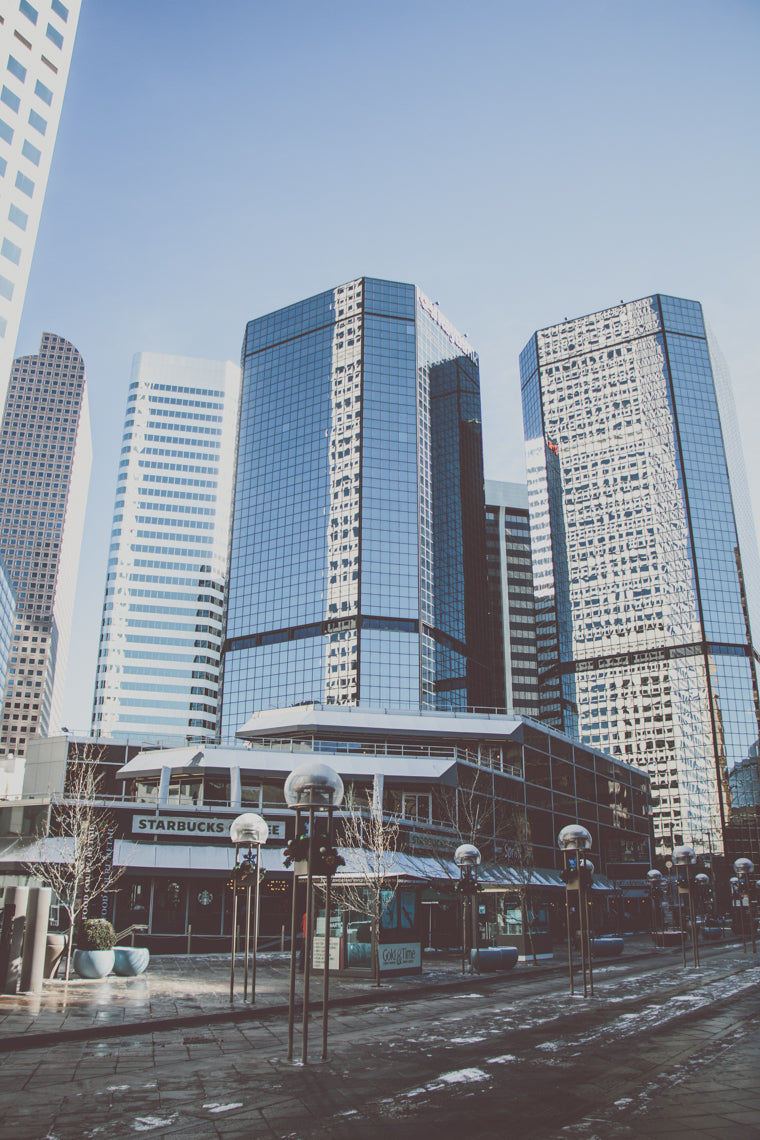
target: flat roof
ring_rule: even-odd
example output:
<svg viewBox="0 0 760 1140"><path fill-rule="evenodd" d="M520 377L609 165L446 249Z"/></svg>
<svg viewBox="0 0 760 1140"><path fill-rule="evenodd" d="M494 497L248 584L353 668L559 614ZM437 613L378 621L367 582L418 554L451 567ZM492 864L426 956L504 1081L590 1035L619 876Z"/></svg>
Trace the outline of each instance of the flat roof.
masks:
<svg viewBox="0 0 760 1140"><path fill-rule="evenodd" d="M336 769L343 778L372 777L377 774L391 779L439 781L456 768L457 760L453 757L398 757L372 754L336 753L278 749L234 748L205 746L179 749L150 750L140 753L116 772L118 779L135 778L139 776L160 776L163 767L186 773L235 769L267 775L288 776L293 769L307 762L321 761Z"/></svg>

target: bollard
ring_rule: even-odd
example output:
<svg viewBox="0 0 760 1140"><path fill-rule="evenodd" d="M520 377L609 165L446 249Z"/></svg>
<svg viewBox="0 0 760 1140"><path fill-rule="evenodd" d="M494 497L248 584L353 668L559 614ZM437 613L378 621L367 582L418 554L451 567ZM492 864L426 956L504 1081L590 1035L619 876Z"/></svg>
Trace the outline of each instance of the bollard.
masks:
<svg viewBox="0 0 760 1140"><path fill-rule="evenodd" d="M7 994L17 993L20 976L22 952L29 890L25 886L8 887L5 903L2 942L0 946L0 991Z"/></svg>
<svg viewBox="0 0 760 1140"><path fill-rule="evenodd" d="M23 992L37 993L41 991L44 971L49 915L52 893L50 887L35 887L29 891L19 989Z"/></svg>

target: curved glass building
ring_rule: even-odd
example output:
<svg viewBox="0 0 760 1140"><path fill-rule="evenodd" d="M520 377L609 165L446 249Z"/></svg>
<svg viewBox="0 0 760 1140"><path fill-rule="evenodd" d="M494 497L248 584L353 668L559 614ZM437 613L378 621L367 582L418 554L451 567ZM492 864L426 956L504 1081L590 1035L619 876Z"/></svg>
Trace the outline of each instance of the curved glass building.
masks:
<svg viewBox="0 0 760 1140"><path fill-rule="evenodd" d="M255 711L307 702L417 708L459 708L487 702L487 612L483 475L478 359L470 344L414 285L361 278L248 323L245 340L223 691L222 738L229 741Z"/></svg>
<svg viewBox="0 0 760 1140"><path fill-rule="evenodd" d="M533 546L542 718L580 740L649 770L654 798L655 839L661 855L683 841L704 852L721 853L731 812L728 773L758 739L758 694L752 633L759 628L754 613L757 552L728 386L716 369L699 303L656 294L536 332L520 356Z"/></svg>

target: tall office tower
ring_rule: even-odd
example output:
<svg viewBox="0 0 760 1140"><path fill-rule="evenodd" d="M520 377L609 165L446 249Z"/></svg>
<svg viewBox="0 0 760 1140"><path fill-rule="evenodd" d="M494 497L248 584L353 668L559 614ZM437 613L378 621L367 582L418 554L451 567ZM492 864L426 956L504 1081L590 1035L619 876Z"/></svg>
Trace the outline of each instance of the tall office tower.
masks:
<svg viewBox="0 0 760 1140"><path fill-rule="evenodd" d="M246 330L223 695L222 738L231 739L254 711L312 701L334 704L453 709L487 702L487 608L479 371L476 353L415 285L361 278L249 323Z"/></svg>
<svg viewBox="0 0 760 1140"><path fill-rule="evenodd" d="M546 665L553 645L554 663L539 676L548 699L545 714L573 736L650 770L656 841L660 854L683 841L704 852L721 853L731 810L727 774L758 740L758 695L751 630L760 628L755 614L757 554L730 391L709 344L699 303L658 294L541 330L533 336L520 357L538 618Z"/></svg>
<svg viewBox="0 0 760 1140"><path fill-rule="evenodd" d="M9 571L2 556L0 556L0 689L4 692L14 628L16 611L16 596Z"/></svg>
<svg viewBox="0 0 760 1140"><path fill-rule="evenodd" d="M95 689L92 726L94 736L139 736L175 742L214 740L217 729L220 660L226 586L240 378L240 367L232 363L144 353L135 356L128 396L116 492Z"/></svg>
<svg viewBox="0 0 760 1140"><path fill-rule="evenodd" d="M92 455L84 363L78 351L65 339L45 332L38 355L15 359L3 418L0 457L0 554L6 561L17 597L17 609L3 706L0 750L23 755L27 738L32 734L46 735L59 730L64 681Z"/></svg>
<svg viewBox="0 0 760 1140"><path fill-rule="evenodd" d="M20 320L67 80L80 10L80 0L35 0L3 3L0 19L0 65L5 69L0 84L0 305L0 415L6 397Z"/></svg>
<svg viewBox="0 0 760 1140"><path fill-rule="evenodd" d="M527 485L486 480L486 534L490 625L493 639L493 663L492 674L495 706L509 713L539 718L536 629Z"/></svg>

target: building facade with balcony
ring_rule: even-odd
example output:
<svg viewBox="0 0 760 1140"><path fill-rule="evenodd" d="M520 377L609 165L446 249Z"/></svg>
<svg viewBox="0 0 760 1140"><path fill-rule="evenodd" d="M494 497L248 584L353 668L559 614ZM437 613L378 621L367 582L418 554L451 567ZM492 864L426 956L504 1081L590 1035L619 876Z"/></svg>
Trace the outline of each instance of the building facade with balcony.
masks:
<svg viewBox="0 0 760 1140"><path fill-rule="evenodd" d="M553 730L518 717L461 713L410 713L316 705L256 713L241 731L242 743L230 748L201 744L180 748L141 750L139 744L66 739L36 741L28 761L23 800L0 807L4 838L2 860L8 876L34 855L34 838L56 798L65 795L65 766L78 760L97 764L102 772L102 803L113 819L111 858L121 873L114 896L105 905L120 930L136 923L148 925L150 944L159 949L186 949L188 932L196 949L223 948L230 933L234 857L229 828L236 816L248 810L264 815L271 835L262 852L262 938L276 940L289 929L292 870L282 862L286 843L293 836L295 816L284 799L284 781L293 769L313 758L334 767L346 784L347 800L342 809L368 813L373 802L399 823L398 871L442 889L435 903L442 930L456 870L452 854L461 841L475 841L483 854L483 877L501 894L527 880L562 908L564 898L556 836L566 823L579 822L591 830L595 868L602 877L607 863L644 862L652 856L648 779L639 769L578 745ZM341 809L336 813L336 833L340 847ZM599 877L600 899L608 884Z"/></svg>

